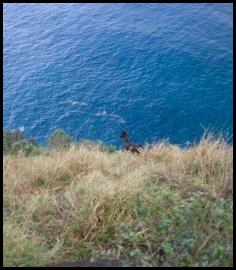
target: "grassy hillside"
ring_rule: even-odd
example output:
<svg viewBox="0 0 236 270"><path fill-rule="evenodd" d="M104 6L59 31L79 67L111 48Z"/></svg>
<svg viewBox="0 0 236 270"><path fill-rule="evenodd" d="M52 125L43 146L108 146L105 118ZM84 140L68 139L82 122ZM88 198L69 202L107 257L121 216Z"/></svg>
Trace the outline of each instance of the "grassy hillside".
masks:
<svg viewBox="0 0 236 270"><path fill-rule="evenodd" d="M106 151L99 145L86 143L77 145L71 144L69 148L61 149L42 150L39 155L4 155L4 266L39 266L54 262L101 258L121 258L123 266L232 266L233 248L233 201L232 197L233 149L222 139L202 138L199 144L186 150L164 142L153 145L150 149L144 148L139 156L121 151Z"/></svg>

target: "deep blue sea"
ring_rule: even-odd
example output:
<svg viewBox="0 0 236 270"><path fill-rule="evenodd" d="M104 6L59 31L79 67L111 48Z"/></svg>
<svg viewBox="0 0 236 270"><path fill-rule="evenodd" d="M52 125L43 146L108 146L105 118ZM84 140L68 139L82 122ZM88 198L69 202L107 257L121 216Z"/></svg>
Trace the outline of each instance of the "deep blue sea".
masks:
<svg viewBox="0 0 236 270"><path fill-rule="evenodd" d="M78 140L83 139L100 140L120 147L122 143L119 133L125 128L129 133L132 141L139 143L150 143L168 138L171 143L182 144L199 140L206 127L216 132L223 132L229 137L232 133L232 106L233 90L232 86L233 44L232 36L233 22L233 4L61 4L41 4L4 4L3 48L4 64L3 127L7 130L20 128L27 137L34 137L41 145L46 144L49 136L55 129L61 128Z"/></svg>

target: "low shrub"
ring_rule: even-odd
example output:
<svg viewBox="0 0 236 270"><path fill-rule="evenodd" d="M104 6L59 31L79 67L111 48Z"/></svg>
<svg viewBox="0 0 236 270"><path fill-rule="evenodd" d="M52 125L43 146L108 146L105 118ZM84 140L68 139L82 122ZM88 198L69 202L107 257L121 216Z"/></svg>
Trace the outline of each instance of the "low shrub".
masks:
<svg viewBox="0 0 236 270"><path fill-rule="evenodd" d="M20 130L16 129L18 130L10 131L3 131L3 153L5 154L9 154L13 155L17 154L22 153L27 156L40 154L40 150L35 140L33 139L26 139Z"/></svg>
<svg viewBox="0 0 236 270"><path fill-rule="evenodd" d="M63 149L70 147L73 141L73 139L61 129L56 129L53 134L49 137L48 142L48 144L50 148Z"/></svg>

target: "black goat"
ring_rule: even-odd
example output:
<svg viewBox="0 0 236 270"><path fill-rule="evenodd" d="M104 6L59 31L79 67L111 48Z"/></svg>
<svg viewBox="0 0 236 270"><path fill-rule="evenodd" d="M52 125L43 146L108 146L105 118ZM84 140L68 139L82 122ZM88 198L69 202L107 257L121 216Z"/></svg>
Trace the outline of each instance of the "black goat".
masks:
<svg viewBox="0 0 236 270"><path fill-rule="evenodd" d="M139 148L141 147L142 148L144 147L141 145L137 145L130 142L128 138L128 134L127 131L122 131L120 135L121 138L124 138L124 143L125 149L132 152L133 153L138 153L138 154L140 153L138 149Z"/></svg>

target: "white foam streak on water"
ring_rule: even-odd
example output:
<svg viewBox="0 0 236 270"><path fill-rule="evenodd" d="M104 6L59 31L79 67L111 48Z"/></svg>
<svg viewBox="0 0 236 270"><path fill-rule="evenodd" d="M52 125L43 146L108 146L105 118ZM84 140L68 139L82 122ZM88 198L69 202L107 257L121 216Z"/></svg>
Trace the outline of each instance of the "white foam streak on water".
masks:
<svg viewBox="0 0 236 270"><path fill-rule="evenodd" d="M89 105L85 102L75 101L70 100L66 101L66 103L71 103L69 104L76 105L86 106Z"/></svg>
<svg viewBox="0 0 236 270"><path fill-rule="evenodd" d="M97 116L104 116L118 118L120 123L125 123L125 120L120 116L112 113L110 114L107 113L106 110L101 110L103 111L100 111L94 115Z"/></svg>

